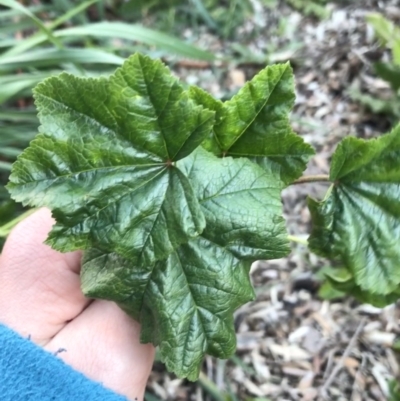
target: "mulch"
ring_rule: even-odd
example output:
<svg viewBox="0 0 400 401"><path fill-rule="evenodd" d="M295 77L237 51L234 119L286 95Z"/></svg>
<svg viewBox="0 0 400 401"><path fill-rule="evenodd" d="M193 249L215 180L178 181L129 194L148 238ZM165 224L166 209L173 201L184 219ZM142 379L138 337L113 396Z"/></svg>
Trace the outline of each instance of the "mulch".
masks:
<svg viewBox="0 0 400 401"><path fill-rule="evenodd" d="M341 401L388 400L388 378L399 377L399 363L391 347L400 332L399 318L400 310L395 304L382 309L361 304L349 298L329 302L318 297L319 282L315 274L318 269L331 263L310 253L305 246L294 244L292 253L286 259L254 262L251 273L257 296L256 301L245 305L235 313L235 321L237 332L237 354L228 361L218 361L210 356L205 359L203 372L205 380L200 383L191 383L181 380L166 372L160 363L156 363L147 390L163 400L213 400L204 384L209 378L221 392L228 391L239 400L251 399L289 401L333 400ZM370 12L381 12L397 23L400 19L400 2L395 0L375 1L352 1L347 4L328 4L332 15L323 21L301 15L281 1L278 8L269 9L259 0L252 0L259 11L238 29L238 37L252 58L239 57L238 63L227 65L223 63L211 65L186 61L173 64L174 72L187 83L201 86L220 98L229 97L262 67L260 60L267 52L269 61L283 61L290 59L295 69L297 85L297 100L292 119L294 129L318 151L305 174L326 174L329 170L329 159L339 141L350 134L367 139L390 130L390 122L385 116L375 115L350 99L349 88L356 87L372 95L381 94L390 90L387 84L373 75L372 62L387 58L387 53L378 46L371 30L365 23L365 16ZM291 186L283 192L284 209L289 232L304 239L310 231L310 218L306 203L307 194L321 200L327 185L320 184ZM217 54L225 55L233 52L232 44L204 30L199 34L188 29L182 34Z"/></svg>

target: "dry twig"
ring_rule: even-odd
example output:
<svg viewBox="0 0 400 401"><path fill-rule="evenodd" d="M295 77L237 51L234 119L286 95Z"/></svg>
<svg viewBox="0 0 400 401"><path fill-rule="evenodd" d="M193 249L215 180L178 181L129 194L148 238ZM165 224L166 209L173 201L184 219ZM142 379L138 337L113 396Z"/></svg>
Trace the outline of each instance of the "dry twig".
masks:
<svg viewBox="0 0 400 401"><path fill-rule="evenodd" d="M364 327L366 322L366 318L363 318L357 328L354 334L344 352L340 360L334 368L326 381L320 389L320 395L323 399L327 399L328 397L327 391L333 382L336 376L343 367L345 359L350 356L351 351L355 345L358 338L362 331Z"/></svg>

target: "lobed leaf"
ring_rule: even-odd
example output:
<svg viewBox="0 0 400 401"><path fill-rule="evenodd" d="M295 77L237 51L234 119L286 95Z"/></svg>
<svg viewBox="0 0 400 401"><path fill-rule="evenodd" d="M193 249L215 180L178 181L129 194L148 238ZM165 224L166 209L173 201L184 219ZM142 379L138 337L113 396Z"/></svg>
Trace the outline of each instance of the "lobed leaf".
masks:
<svg viewBox="0 0 400 401"><path fill-rule="evenodd" d="M159 345L161 355L168 368L180 376L193 380L198 377L200 364L206 353L223 358L229 357L235 351L234 310L255 297L249 278L249 268L252 260L284 257L289 251L280 195L284 180L299 173L298 163L291 161L284 167L266 158L261 167L249 159L237 156L220 158L205 150L217 116L217 126L221 125L220 102L198 90L185 91L162 63L135 54L109 78L78 78L65 74L46 80L34 90L41 124L40 133L18 159L13 168L8 188L15 200L34 206L46 206L52 209L56 223L47 241L53 248L63 251L86 249L81 275L83 292L88 296L113 300L142 324L141 341ZM285 171L294 164L295 174Z"/></svg>
<svg viewBox="0 0 400 401"><path fill-rule="evenodd" d="M205 224L204 216L188 180L173 163L191 153L204 139L212 127L214 113L196 105L163 64L141 55L134 55L109 79L82 79L65 74L46 80L35 89L35 96L41 123L40 133L15 164L8 188L15 200L34 206L46 206L52 209L57 222L46 242L59 251L68 251L96 246L102 249L116 251L140 265L153 265L156 260L165 259L178 245L201 234Z"/></svg>
<svg viewBox="0 0 400 401"><path fill-rule="evenodd" d="M339 145L332 158L330 180L334 183L322 203L310 198L308 202L312 217L313 227L310 239L310 246L313 251L326 257L340 259L353 277L356 285L372 294L387 295L398 290L400 282L400 271L399 266L400 250L400 125L391 132L377 139L365 140L349 137L344 139Z"/></svg>
<svg viewBox="0 0 400 401"><path fill-rule="evenodd" d="M288 116L293 106L295 98L293 72L289 64L280 64L266 67L250 81L230 100L223 103L214 99L207 93L198 88L191 88L191 96L198 103L216 111L216 122L212 133L202 145L208 150L219 156L246 157L258 164L266 170L278 173L282 182L287 185L291 183L301 175L314 151L302 138L294 133L290 125Z"/></svg>

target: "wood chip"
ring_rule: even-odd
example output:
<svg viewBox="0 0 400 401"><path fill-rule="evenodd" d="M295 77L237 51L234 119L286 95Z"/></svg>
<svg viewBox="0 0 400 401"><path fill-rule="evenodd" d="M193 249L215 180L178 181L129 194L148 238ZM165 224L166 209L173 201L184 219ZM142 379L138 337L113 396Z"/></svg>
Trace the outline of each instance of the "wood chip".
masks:
<svg viewBox="0 0 400 401"><path fill-rule="evenodd" d="M269 348L272 354L276 356L282 357L286 361L293 361L310 359L311 355L307 352L301 348L295 345L285 345L273 344L269 344Z"/></svg>

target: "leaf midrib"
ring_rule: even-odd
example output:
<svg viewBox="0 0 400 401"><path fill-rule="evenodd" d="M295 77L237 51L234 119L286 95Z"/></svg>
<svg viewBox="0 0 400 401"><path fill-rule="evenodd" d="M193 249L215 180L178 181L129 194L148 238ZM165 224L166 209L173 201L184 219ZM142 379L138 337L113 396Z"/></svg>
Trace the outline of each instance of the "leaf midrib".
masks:
<svg viewBox="0 0 400 401"><path fill-rule="evenodd" d="M259 109L255 114L255 115L242 131L239 135L238 134L232 143L231 143L227 149L221 149L225 152L228 152L231 147L239 140L254 122L266 105L269 101L274 92L281 81L282 77L287 70L288 66L286 63L285 67L279 77L279 78L271 91L269 95L266 99L262 104L262 105ZM235 97L227 102L228 103L232 102L232 100L234 100L236 104L236 109L238 109L236 99L235 99L237 95ZM249 84L250 92L252 92L252 84L250 80Z"/></svg>
<svg viewBox="0 0 400 401"><path fill-rule="evenodd" d="M103 103L107 110L115 125L115 127L106 126L102 124L94 118L86 114L79 111L74 108L59 101L42 93L37 92L35 96L37 100L37 98L41 96L50 101L54 103L83 117L86 117L96 125L110 131L114 133L116 139L118 139L119 134L126 141L130 143L134 149L139 149L162 160L162 157L152 152L147 149L143 149L136 144L133 144L130 140L126 138L122 135L118 133L119 127L117 122L113 114L109 109L107 105L103 101ZM38 107L39 112L38 114L39 120L42 113L40 105ZM46 134L42 132L42 136Z"/></svg>

